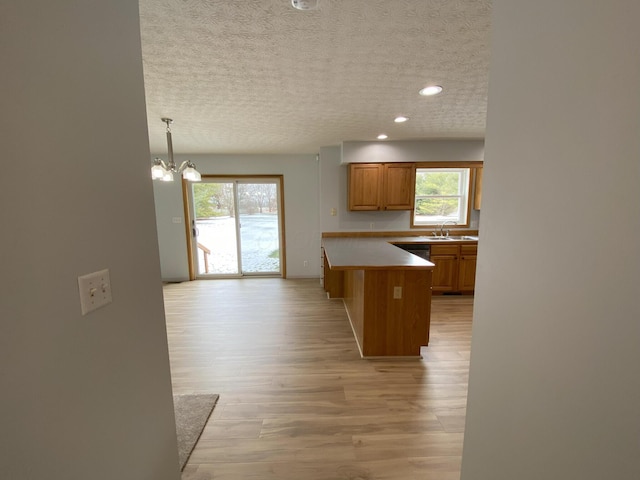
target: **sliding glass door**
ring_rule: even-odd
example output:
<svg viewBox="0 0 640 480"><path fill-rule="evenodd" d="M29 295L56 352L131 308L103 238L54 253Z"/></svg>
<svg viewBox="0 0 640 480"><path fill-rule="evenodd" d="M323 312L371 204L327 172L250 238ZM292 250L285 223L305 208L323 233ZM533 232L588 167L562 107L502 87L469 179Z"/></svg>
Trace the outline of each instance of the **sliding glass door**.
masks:
<svg viewBox="0 0 640 480"><path fill-rule="evenodd" d="M239 225L240 239L240 261L242 274L280 273L280 246L278 203L279 194L276 182L247 182L237 181L237 187L238 213L237 217Z"/></svg>
<svg viewBox="0 0 640 480"><path fill-rule="evenodd" d="M190 209L192 217L192 252L196 277L202 278L216 276L236 277L250 275L283 275L282 256L282 238L281 199L282 177L217 177L203 176L202 182L189 184Z"/></svg>

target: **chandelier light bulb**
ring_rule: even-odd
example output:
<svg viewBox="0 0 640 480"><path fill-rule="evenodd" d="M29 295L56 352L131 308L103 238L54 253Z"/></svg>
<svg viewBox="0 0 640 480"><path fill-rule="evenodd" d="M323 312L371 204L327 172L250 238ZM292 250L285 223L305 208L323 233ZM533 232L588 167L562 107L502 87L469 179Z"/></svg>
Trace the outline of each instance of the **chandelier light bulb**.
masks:
<svg viewBox="0 0 640 480"><path fill-rule="evenodd" d="M158 158L157 157L154 161L154 165L152 167L151 171L152 175L152 179L157 180L159 180L163 178L166 172L165 168L163 167L161 163L162 161Z"/></svg>
<svg viewBox="0 0 640 480"><path fill-rule="evenodd" d="M190 181L201 181L201 175L195 168L191 166L187 166L184 171L183 174L183 178Z"/></svg>

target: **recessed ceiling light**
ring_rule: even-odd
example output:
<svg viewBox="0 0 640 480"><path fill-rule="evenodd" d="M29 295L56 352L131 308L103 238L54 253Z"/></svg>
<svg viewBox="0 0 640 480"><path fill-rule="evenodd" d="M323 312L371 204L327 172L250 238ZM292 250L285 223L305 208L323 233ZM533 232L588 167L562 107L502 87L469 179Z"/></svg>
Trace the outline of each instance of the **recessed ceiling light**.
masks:
<svg viewBox="0 0 640 480"><path fill-rule="evenodd" d="M381 134L377 136L377 139L382 140L384 140L388 138L389 137L385 134Z"/></svg>
<svg viewBox="0 0 640 480"><path fill-rule="evenodd" d="M394 122L398 123L402 123L408 121L409 118L405 116L397 116L394 120Z"/></svg>
<svg viewBox="0 0 640 480"><path fill-rule="evenodd" d="M293 7L300 10L316 10L318 7L318 0L292 0L291 2Z"/></svg>
<svg viewBox="0 0 640 480"><path fill-rule="evenodd" d="M442 92L443 89L444 88L438 85L430 85L432 86L427 86L420 90L419 94L423 96L429 96L436 95Z"/></svg>

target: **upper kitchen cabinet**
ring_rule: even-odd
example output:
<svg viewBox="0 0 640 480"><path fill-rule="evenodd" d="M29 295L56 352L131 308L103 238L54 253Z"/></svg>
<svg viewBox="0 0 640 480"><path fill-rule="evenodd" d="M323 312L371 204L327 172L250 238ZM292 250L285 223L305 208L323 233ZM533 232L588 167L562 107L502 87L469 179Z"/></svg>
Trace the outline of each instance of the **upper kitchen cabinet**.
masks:
<svg viewBox="0 0 640 480"><path fill-rule="evenodd" d="M381 206L382 191L383 185L383 164L349 164L348 179L349 183L348 190L348 206L349 210L379 210Z"/></svg>
<svg viewBox="0 0 640 480"><path fill-rule="evenodd" d="M413 210L415 180L415 163L383 163L372 164L356 163L349 165L349 185L348 204L349 210L362 211L389 210Z"/></svg>
<svg viewBox="0 0 640 480"><path fill-rule="evenodd" d="M383 209L388 210L412 210L414 203L415 179L415 164L411 163L393 163L389 164L384 164L383 185Z"/></svg>

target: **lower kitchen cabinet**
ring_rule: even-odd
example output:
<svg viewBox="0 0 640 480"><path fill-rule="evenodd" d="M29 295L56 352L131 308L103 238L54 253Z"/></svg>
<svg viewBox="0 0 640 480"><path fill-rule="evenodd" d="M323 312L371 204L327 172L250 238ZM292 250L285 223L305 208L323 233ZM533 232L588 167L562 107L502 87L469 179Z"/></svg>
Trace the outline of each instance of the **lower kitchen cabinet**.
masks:
<svg viewBox="0 0 640 480"><path fill-rule="evenodd" d="M434 293L456 292L467 293L472 293L475 287L476 262L477 258L477 245L432 245L430 259L435 265L433 272L432 289Z"/></svg>
<svg viewBox="0 0 640 480"><path fill-rule="evenodd" d="M450 292L454 291L457 284L457 276L459 249L459 245L431 245L430 261L435 264L432 276L432 292Z"/></svg>
<svg viewBox="0 0 640 480"><path fill-rule="evenodd" d="M473 291L475 288L476 266L477 260L477 245L460 245L460 253L458 273L458 289L463 292Z"/></svg>

